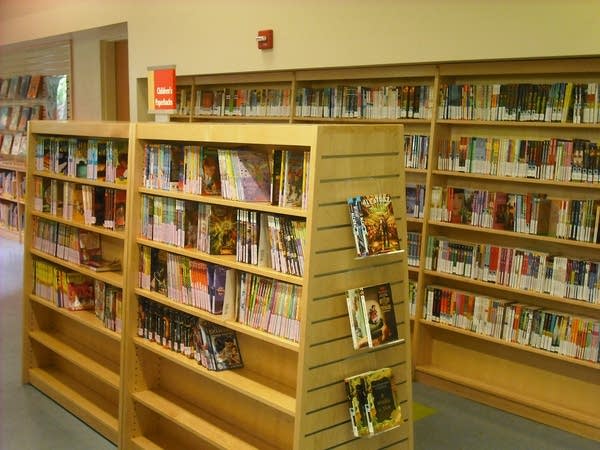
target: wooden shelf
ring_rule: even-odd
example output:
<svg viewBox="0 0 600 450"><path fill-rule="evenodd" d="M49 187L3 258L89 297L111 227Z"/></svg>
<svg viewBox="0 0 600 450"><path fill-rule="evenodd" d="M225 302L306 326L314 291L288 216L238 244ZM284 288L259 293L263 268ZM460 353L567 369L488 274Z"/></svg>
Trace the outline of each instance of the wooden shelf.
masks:
<svg viewBox="0 0 600 450"><path fill-rule="evenodd" d="M446 330L446 331L459 333L473 338L478 339L499 345L507 346L515 349L524 351L547 357L556 359L573 364L579 365L596 370L600 370L600 363L595 363L585 360L578 359L571 357L532 347L522 344L507 341L493 337L477 333L457 327L452 326L423 319L420 319L420 323L426 326Z"/></svg>
<svg viewBox="0 0 600 450"><path fill-rule="evenodd" d="M57 216L47 213L36 211L31 211L31 215L47 220L68 225L77 228L92 231L102 235L111 237L117 239L122 240L126 240L126 231L116 231L100 226L93 225L89 225L71 220L65 219L63 217Z"/></svg>
<svg viewBox="0 0 600 450"><path fill-rule="evenodd" d="M276 448L261 440L244 432L235 426L209 414L196 406L165 392L148 390L132 393L132 399L160 415L165 419L174 423L214 446L224 449L257 450L255 449L276 450Z"/></svg>
<svg viewBox="0 0 600 450"><path fill-rule="evenodd" d="M304 285L303 278L289 274L285 274L269 268L235 261L235 255L212 255L193 249L188 249L150 240L145 238L138 237L136 240L138 244L163 250L172 253L174 253L195 259L199 259L209 263L213 263L245 272L251 273L297 285Z"/></svg>
<svg viewBox="0 0 600 450"><path fill-rule="evenodd" d="M220 324L228 328L260 340L271 343L278 346L295 352L299 352L299 344L290 340L276 336L240 323L236 321L226 320L219 316L195 307L188 305L172 301L168 297L158 293L139 288L135 288L135 293L140 296L145 297L169 307L206 320L215 323Z"/></svg>
<svg viewBox="0 0 600 450"><path fill-rule="evenodd" d="M409 369L410 345L386 346L370 352L355 352L352 348L344 291L357 286L391 282L394 299L406 298L408 272L404 255L390 254L375 258L355 258L354 242L347 209L347 199L356 193L387 192L392 196L395 211L406 211L403 163L404 128L398 125L369 125L360 120L360 126L268 123L181 123L162 124L140 123L136 125L136 167L144 167L144 145L152 142L247 147L270 151L277 148L311 152L306 210L283 208L264 203L237 202L218 198L141 187L143 170L135 170L132 231L141 229L141 196L156 195L202 203L211 203L305 219L307 231L305 259L306 273L301 277L235 261L235 256L219 256L156 242L139 236L128 240L130 258L126 279L137 279L141 245L303 287L299 303L300 343L294 342L171 300L166 296L130 285L127 303L129 321L135 322L141 297L236 331L245 368L213 373L194 361L137 336L132 322L124 334L125 361L124 380L126 401L124 411L123 447L153 445L152 424L161 423L172 429L185 430L196 437L184 440L188 445L196 439L218 448L270 448L252 436L260 436L273 447L291 449L340 447L354 441L351 448L371 449L383 442L403 443L403 448L412 449L412 421L386 434L385 439L359 440L353 438L343 378L380 367L393 367L395 377L403 382L399 402L404 405L411 405ZM409 337L408 304L398 301L393 304L397 312L399 336ZM232 412L214 398L205 398L209 393L239 406ZM405 221L403 216L398 220L399 232L404 233ZM236 422L235 432L224 423ZM152 411L140 411L140 404ZM360 156L365 164L355 164Z"/></svg>
<svg viewBox="0 0 600 450"><path fill-rule="evenodd" d="M573 246L590 249L600 250L600 244L565 239L561 239L553 237L530 234L511 231L494 229L492 228L478 227L470 225L436 221L429 221L428 225L437 227L460 230L470 233L482 233L503 236L516 237L525 240L531 240L564 245Z"/></svg>
<svg viewBox="0 0 600 450"><path fill-rule="evenodd" d="M114 443L118 442L118 418L107 412L114 408L106 403L106 400L96 393L64 373L51 368L30 368L29 375L31 384L50 397L101 434Z"/></svg>
<svg viewBox="0 0 600 450"><path fill-rule="evenodd" d="M295 395L290 389L271 379L266 379L245 369L230 370L218 372L209 370L203 367L196 361L173 351L163 348L157 344L142 338L134 338L135 344L188 369L204 377L209 378L259 402L269 406L289 416L293 417L295 413Z"/></svg>
<svg viewBox="0 0 600 450"><path fill-rule="evenodd" d="M30 252L31 254L64 267L91 277L112 285L119 288L123 288L123 277L121 273L113 272L98 272L88 269L81 265L70 262L56 257L39 250L30 247Z"/></svg>
<svg viewBox="0 0 600 450"><path fill-rule="evenodd" d="M427 365L418 365L416 368L417 373L422 373L445 380L489 394L498 398L507 400L531 409L536 409L555 416L562 417L596 428L600 428L600 419L586 415L574 410L562 407L559 403L554 403L539 401L534 401L529 397L517 394L509 390L504 389L469 378L458 376L448 371ZM419 375L417 375L417 380L419 379Z"/></svg>
<svg viewBox="0 0 600 450"><path fill-rule="evenodd" d="M600 130L600 124L576 124L564 122L552 122L530 121L508 121L502 120L494 121L472 120L458 120L438 119L436 123L440 125L465 126L478 126L501 127L516 127L539 128L562 128L585 129Z"/></svg>
<svg viewBox="0 0 600 450"><path fill-rule="evenodd" d="M237 200L231 200L223 198L219 196L211 196L187 193L176 191L172 191L139 187L138 191L143 194L181 199L209 204L214 204L227 206L242 209L250 209L262 212L303 218L307 215L306 211L299 208L288 208L272 205L266 202L248 202Z"/></svg>
<svg viewBox="0 0 600 450"><path fill-rule="evenodd" d="M96 317L94 312L88 311L72 311L58 307L48 300L32 294L29 297L31 300L72 320L80 323L102 334L115 341L119 342L122 339L120 334L105 327L103 323Z"/></svg>
<svg viewBox="0 0 600 450"><path fill-rule="evenodd" d="M88 185L98 187L115 189L116 190L127 190L127 184L123 183L118 183L108 182L101 180L95 180L84 178L74 177L47 171L32 170L29 175L33 176L53 179L65 182L70 182L78 184Z"/></svg>
<svg viewBox="0 0 600 450"><path fill-rule="evenodd" d="M90 348L82 349L74 342L69 343L64 337L37 330L39 331L29 331L30 338L88 373L92 376L115 389L119 390L119 371L115 364L107 360Z"/></svg>
<svg viewBox="0 0 600 450"><path fill-rule="evenodd" d="M424 273L432 277L441 278L471 285L477 286L482 288L489 289L522 295L542 300L574 306L588 310L594 311L592 310L600 311L600 304L589 303L585 301L558 297L543 293L519 289L497 284L446 273L429 270L425 270Z"/></svg>
<svg viewBox="0 0 600 450"><path fill-rule="evenodd" d="M494 180L499 182L529 185L551 186L556 187L557 186L574 189L596 189L600 188L600 183L574 182L570 182L529 178L501 176L485 174L438 170L433 170L431 174L452 178L460 178L478 180L486 180L484 181Z"/></svg>
<svg viewBox="0 0 600 450"><path fill-rule="evenodd" d="M77 185L90 185L118 189L129 197L130 183L117 184L72 177L35 170L36 151L40 140L49 137L100 138L117 139L128 145L132 124L124 122L88 122L31 120L28 125L28 150L25 207L25 222L27 230L32 230L35 220L41 219L95 232L102 236L102 252L105 259L120 259L124 272L97 272L86 267L51 255L33 248L34 233L24 234L23 306L23 329L22 376L23 382L32 384L118 446L121 438L120 403L122 389L121 350L123 340L121 334L111 330L95 315L95 311L71 311L57 306L50 301L35 294L36 284L42 278L36 276L33 261L38 260L54 264L67 272L74 271L92 279L94 289L105 287L107 293L116 288L117 292L102 307L115 314L115 320L125 319L115 310L123 303L128 281L123 275L126 271L128 230L116 231L75 222L43 212L32 211L35 197L35 176L71 182ZM128 165L133 158L128 147ZM130 214L130 206L125 211ZM122 298L118 300L119 290Z"/></svg>

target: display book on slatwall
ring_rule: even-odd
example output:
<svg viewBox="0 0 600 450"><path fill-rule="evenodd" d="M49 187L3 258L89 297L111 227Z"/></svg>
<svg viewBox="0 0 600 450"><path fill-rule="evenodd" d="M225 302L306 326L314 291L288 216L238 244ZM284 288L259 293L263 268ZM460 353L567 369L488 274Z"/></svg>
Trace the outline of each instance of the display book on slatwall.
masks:
<svg viewBox="0 0 600 450"><path fill-rule="evenodd" d="M122 316L125 282L123 270L126 259L126 225L128 189L129 123L31 121L28 133L29 144L26 208L26 232L24 246L24 276L23 381L32 384L114 443L119 441L120 335L124 325Z"/></svg>
<svg viewBox="0 0 600 450"><path fill-rule="evenodd" d="M130 242L129 278L140 281L129 286L126 317L124 382L125 386L122 447L144 447L152 443L172 447L175 441L186 448L227 443L234 448L311 448L337 445L354 439L343 378L390 366L399 404L410 404L409 376L404 351L386 351L387 346L365 351L355 367L345 295L350 285L335 283L335 295L326 296L329 312L321 311L321 272L328 273L330 264L356 264L346 249L332 259L320 260L318 248L330 242L328 227L317 207L334 191L314 189L325 178L334 176L333 154L366 152L374 136L380 147L376 151L390 162L398 154L401 126L341 126L262 124L137 124L136 136L136 179L134 237ZM215 325L235 335L235 351L223 351L242 363L222 370L212 370L194 359L207 348L198 323ZM236 242L224 252L213 251L206 241L215 238L208 232L212 210L233 208L225 233ZM398 429L372 437L362 448L397 442L412 449L412 429L408 405ZM309 341L325 333L343 337L346 359L340 363L333 353L314 348ZM396 274L389 280L396 302L397 317L401 317L400 253L391 255L384 272ZM345 200L333 207L335 220L346 229L345 246L353 239ZM152 254L164 259L165 282L153 283ZM251 160L254 186L247 192L238 178ZM160 320L148 321L158 327L160 338L146 330L148 311ZM364 262L360 282L367 280L368 265ZM332 319L332 314L344 313L343 324ZM316 162L324 158L329 160L323 169ZM311 411L322 410L317 421ZM162 170L150 161L161 161ZM312 322L322 316L321 326ZM313 364L322 375L314 375ZM406 333L398 326L398 336ZM400 192L389 191L398 199Z"/></svg>
<svg viewBox="0 0 600 450"><path fill-rule="evenodd" d="M493 82L465 72L456 79L442 77L436 131L436 150L430 188L431 192L425 254L425 275L418 334L419 348L429 349L427 355L417 352L416 377L447 386L467 386L478 399L594 439L600 439L599 405L591 399L600 395L598 379L600 334L598 263L599 182L598 117L597 61L562 61L560 69L552 62L531 62L517 68L508 63L473 66L474 73L509 73ZM467 359L471 365L460 365Z"/></svg>
<svg viewBox="0 0 600 450"><path fill-rule="evenodd" d="M402 411L397 402L391 369L386 367L372 370L345 378L344 381L350 404L349 409L354 436L361 437L383 432L398 426L402 423ZM382 284L352 288L346 291L346 299L353 346L355 350L365 347L375 348L381 346L400 342L390 282ZM357 256L361 257L381 255L402 251L390 194L357 195L348 199L349 215Z"/></svg>

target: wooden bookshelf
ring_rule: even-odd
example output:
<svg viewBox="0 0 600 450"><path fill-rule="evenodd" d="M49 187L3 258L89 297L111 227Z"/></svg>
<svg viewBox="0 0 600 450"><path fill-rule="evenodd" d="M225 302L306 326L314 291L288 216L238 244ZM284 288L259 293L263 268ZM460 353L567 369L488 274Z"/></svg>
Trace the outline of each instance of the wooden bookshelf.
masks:
<svg viewBox="0 0 600 450"><path fill-rule="evenodd" d="M406 217L407 231L422 232L420 266L409 268L408 277L418 284L415 319L411 325L413 352L413 375L417 380L435 385L532 419L600 441L599 405L592 400L600 395L597 370L599 363L545 355L537 350L504 342L490 341L451 327L439 327L423 321L426 287L433 284L459 289L600 320L597 304L512 288L425 269L424 261L428 236L443 236L453 239L537 250L588 260L598 260L600 244L431 220L429 213L432 186L453 187L520 193L544 193L551 197L570 199L599 199L598 183L591 183L452 171L437 166L442 143L466 136L540 140L549 139L586 139L598 144L600 123L572 123L572 121L494 120L481 116L469 120L446 117L441 114L440 103L445 84L470 85L510 84L595 83L600 79L600 58L557 58L548 60L516 60L458 63L391 65L387 66L296 70L297 71L195 76L204 87L230 85L249 86L276 81L290 86L295 100L301 98L302 90L322 91L326 88L342 87L376 89L383 86L430 86L433 93L431 118L347 117L325 117L319 109L302 111L302 103L294 102L289 121L293 123L334 124L404 124L404 134L429 136L430 141L427 165L422 167L405 166L406 183L426 185L424 218ZM504 371L495 368L510 367Z"/></svg>
<svg viewBox="0 0 600 450"><path fill-rule="evenodd" d="M22 243L24 224L25 196L24 187L25 189L26 170L24 158L12 157L8 156L0 159L0 176L2 180L0 184L0 235L12 239L18 240Z"/></svg>
<svg viewBox="0 0 600 450"><path fill-rule="evenodd" d="M406 298L407 265L403 253L356 260L353 237L346 201L349 196L364 192L388 192L392 195L395 211L404 212L402 153L403 128L397 125L345 126L334 125L236 124L193 123L188 124L137 123L135 134L133 221L128 246L129 261L125 278L137 280L140 245L146 246L283 281L303 287L300 305L301 328L299 344L174 301L166 296L128 284L125 318L122 414L120 447L125 448L257 448L299 449L343 446L347 448L413 448L408 305ZM141 187L145 144L154 142L203 144L271 150L279 148L310 152L310 172L307 209L275 207L267 204L225 200L214 197L169 192ZM241 208L291 216L306 221L307 233L304 277L298 277L235 261L230 257L217 256L139 238L142 196L151 194L211 203L228 203ZM219 372L209 371L189 358L137 336L138 303L142 297L177 310L220 324L236 331L245 368ZM404 421L400 427L368 439L354 439L347 410L344 377L385 366L392 367ZM359 352L353 350L345 297L345 289L376 281L392 283L399 333L404 340L393 346ZM405 238L406 221L403 214L396 214L401 236ZM370 164L355 164L359 157Z"/></svg>
<svg viewBox="0 0 600 450"><path fill-rule="evenodd" d="M91 185L115 188L129 195L129 184L119 184L102 182L36 169L36 145L47 137L72 138L85 139L89 138L108 139L119 141L122 149L128 151L131 125L127 123L30 121L28 136L29 142L28 170L31 175L27 177L25 224L24 255L23 348L22 380L39 389L114 443L118 443L120 434L119 415L121 384L121 334L107 327L94 311L72 311L58 306L54 301L36 294L35 285L37 281L33 261L42 261L67 271L72 271L123 292L128 284L122 272L96 272L83 265L59 257L46 249L36 248L33 233L35 220L40 220L72 227L77 230L97 232L101 237L103 256L108 259L119 258L123 267L127 260L127 247L126 243L128 220L123 231L115 231L96 225L87 225L62 216L34 210L35 191L34 184L36 178L46 178L60 183L69 182L79 185Z"/></svg>
<svg viewBox="0 0 600 450"><path fill-rule="evenodd" d="M600 321L598 304L488 282L425 269L428 236L443 236L451 240L499 245L594 261L600 256L600 246L595 243L432 220L428 201L424 224L416 317L421 319L415 323L415 376L417 380L455 392L475 400L600 441L599 405L593 399L600 395L599 363L558 354L423 319L428 284L521 303L527 306ZM534 140L567 139L586 139L597 143L600 137L598 124L561 122L465 119L446 119L438 109L434 120L432 135L433 144L427 182L429 200L433 186L452 187L524 194L531 193L545 193L549 198L580 199L600 199L597 183L552 180L451 171L438 167L438 156L448 141L457 141L462 137ZM480 85L530 83L534 85L566 82L579 83L595 82L598 78L599 60L541 61L439 65L438 85Z"/></svg>

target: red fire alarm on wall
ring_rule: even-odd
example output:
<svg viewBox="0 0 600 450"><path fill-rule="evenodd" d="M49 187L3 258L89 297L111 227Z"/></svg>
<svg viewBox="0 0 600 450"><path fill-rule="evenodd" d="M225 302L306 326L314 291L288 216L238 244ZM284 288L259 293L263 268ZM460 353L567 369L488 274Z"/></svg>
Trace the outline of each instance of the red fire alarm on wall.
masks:
<svg viewBox="0 0 600 450"><path fill-rule="evenodd" d="M267 49L273 49L273 30L260 30L257 34L256 39L258 44L258 48L262 50Z"/></svg>

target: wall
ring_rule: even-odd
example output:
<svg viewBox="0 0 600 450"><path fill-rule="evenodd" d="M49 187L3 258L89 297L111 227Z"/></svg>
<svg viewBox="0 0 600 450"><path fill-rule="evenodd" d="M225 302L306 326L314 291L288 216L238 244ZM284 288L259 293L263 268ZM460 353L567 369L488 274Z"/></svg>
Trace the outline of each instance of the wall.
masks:
<svg viewBox="0 0 600 450"><path fill-rule="evenodd" d="M596 25L600 4L593 0L505 0L496 2L476 0L380 0L368 2L361 0L221 0L217 1L173 0L168 2L156 0L0 0L0 45L87 29L127 21L129 45L130 91L136 92L135 79L146 76L146 66L176 63L178 75L343 66L490 59L600 55L600 27ZM271 51L257 51L255 39L256 30L274 28L275 48ZM131 98L132 118L135 112L136 101Z"/></svg>

